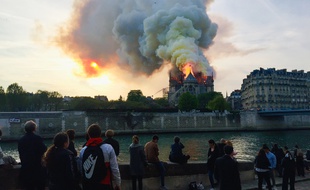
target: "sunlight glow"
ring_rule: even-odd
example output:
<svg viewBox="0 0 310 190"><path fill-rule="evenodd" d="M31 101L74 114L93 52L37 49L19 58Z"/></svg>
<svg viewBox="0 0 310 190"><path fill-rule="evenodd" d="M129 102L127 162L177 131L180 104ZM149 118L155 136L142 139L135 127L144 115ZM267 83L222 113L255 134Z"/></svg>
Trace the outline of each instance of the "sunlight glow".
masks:
<svg viewBox="0 0 310 190"><path fill-rule="evenodd" d="M107 85L111 84L111 79L110 81L109 76L104 74L104 75L99 76L101 77L92 78L88 79L88 80L91 85L98 86L103 85Z"/></svg>

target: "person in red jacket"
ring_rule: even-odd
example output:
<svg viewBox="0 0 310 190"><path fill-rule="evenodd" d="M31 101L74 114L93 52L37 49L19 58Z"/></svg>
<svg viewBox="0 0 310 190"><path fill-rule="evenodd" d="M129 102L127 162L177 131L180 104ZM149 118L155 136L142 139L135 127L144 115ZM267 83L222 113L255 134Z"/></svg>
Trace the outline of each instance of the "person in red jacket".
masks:
<svg viewBox="0 0 310 190"><path fill-rule="evenodd" d="M87 133L89 137L89 139L86 144L86 146L82 148L80 152L79 159L80 168L82 169L86 165L82 165L82 162L84 153L88 147L94 146L98 146L99 144L101 151L102 149L105 164L107 171L106 175L105 175L101 181L97 183L87 184L83 184L83 189L86 190L121 190L121 180L120 173L117 160L113 147L109 144L105 144L103 143L103 139L101 137L101 129L99 125L97 124L93 124L88 127ZM95 168L92 167L98 166L96 164L95 158L91 161L94 161L94 163L88 163L87 167L91 169L91 170ZM112 187L112 182L113 180L114 187Z"/></svg>

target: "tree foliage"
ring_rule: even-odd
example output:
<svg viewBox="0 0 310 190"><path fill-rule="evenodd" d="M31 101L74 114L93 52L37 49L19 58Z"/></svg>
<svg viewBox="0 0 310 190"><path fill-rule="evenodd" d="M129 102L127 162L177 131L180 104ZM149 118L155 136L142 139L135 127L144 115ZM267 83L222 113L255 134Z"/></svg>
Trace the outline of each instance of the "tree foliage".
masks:
<svg viewBox="0 0 310 190"><path fill-rule="evenodd" d="M224 96L218 96L216 97L212 100L209 102L207 107L212 110L217 110L221 112L225 112L224 111L229 109L229 105L223 97Z"/></svg>
<svg viewBox="0 0 310 190"><path fill-rule="evenodd" d="M24 91L23 87L18 85L17 83L12 83L14 84L9 85L6 91L7 102L8 104L8 108L13 111L26 111L27 107L27 96L26 91Z"/></svg>
<svg viewBox="0 0 310 190"><path fill-rule="evenodd" d="M0 111L5 111L6 109L6 95L4 90L2 86L0 86Z"/></svg>
<svg viewBox="0 0 310 190"><path fill-rule="evenodd" d="M203 109L207 107L208 103L216 97L218 96L222 96L223 95L219 92L217 92L213 91L213 92L204 93L200 94L197 96L198 102L198 107L199 109Z"/></svg>
<svg viewBox="0 0 310 190"><path fill-rule="evenodd" d="M132 90L128 93L127 97L127 101L141 102L145 100L146 98L147 97L143 96L143 94L141 90Z"/></svg>
<svg viewBox="0 0 310 190"><path fill-rule="evenodd" d="M178 108L182 111L189 111L197 108L198 102L198 101L195 95L193 95L188 92L185 93L184 93L179 97Z"/></svg>

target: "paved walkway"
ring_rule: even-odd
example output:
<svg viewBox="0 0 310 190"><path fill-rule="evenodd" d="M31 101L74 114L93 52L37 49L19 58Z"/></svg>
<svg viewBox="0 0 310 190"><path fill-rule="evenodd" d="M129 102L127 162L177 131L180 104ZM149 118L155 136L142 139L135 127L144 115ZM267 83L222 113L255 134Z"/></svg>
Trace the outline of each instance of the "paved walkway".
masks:
<svg viewBox="0 0 310 190"><path fill-rule="evenodd" d="M305 177L302 177L296 176L295 181L296 179L295 186L295 190L310 190L310 173L306 172L308 173L305 173ZM242 183L242 189L245 190L253 190L257 189L258 184L257 179L256 180L252 180ZM279 177L275 177L277 189L280 190L282 189L282 178Z"/></svg>

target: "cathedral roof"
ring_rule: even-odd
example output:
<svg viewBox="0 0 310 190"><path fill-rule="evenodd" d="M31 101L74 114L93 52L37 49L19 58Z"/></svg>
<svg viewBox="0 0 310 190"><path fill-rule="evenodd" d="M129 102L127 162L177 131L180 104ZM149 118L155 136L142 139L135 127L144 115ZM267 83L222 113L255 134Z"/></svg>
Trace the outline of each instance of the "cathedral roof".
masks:
<svg viewBox="0 0 310 190"><path fill-rule="evenodd" d="M185 80L184 83L198 83L197 79L191 74L193 73L190 73Z"/></svg>

